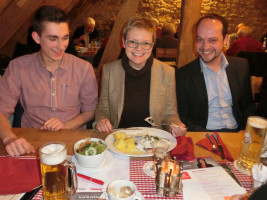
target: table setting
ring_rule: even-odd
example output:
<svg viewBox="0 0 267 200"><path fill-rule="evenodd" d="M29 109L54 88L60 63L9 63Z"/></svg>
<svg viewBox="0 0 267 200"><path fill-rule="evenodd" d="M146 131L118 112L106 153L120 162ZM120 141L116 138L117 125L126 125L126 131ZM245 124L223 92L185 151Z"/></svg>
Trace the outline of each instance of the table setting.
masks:
<svg viewBox="0 0 267 200"><path fill-rule="evenodd" d="M21 156L17 157L5 156L4 147L0 145L0 175L2 180L8 180L0 184L0 199L8 200L11 194L22 200L24 195L29 195L30 199L41 200L47 193L42 181L45 173L43 165L50 166L48 172L54 172L53 166L64 163L62 169L68 176L63 178L70 189L62 193L73 200L81 198L94 199L143 199L183 199L187 200L194 199L190 192L194 185L199 184L198 189L202 188L205 193L198 193L204 196L210 191L203 189L203 184L209 184L196 179L201 175L207 175L212 178L211 173L215 176L221 176L224 181L228 183L228 191L220 190L222 197L229 197L237 192L250 193L266 182L266 177L262 178L267 167L261 165L259 161L255 161L255 167L244 172L235 163L239 163L240 155L244 154L243 146L248 137L249 130L237 133L187 132L185 136L173 137L169 132L153 127L132 127L128 129L119 129L110 134L99 133L91 130L83 131L76 130L73 132L66 130L55 136L54 141L50 142L51 133L32 129L13 129L17 134L26 138L39 150L38 155ZM41 149L48 144L54 144L57 140L64 148L64 155L58 156L61 151L52 153L57 155L47 159L43 158ZM99 142L107 148L97 155L97 147L89 147L80 155L77 150L93 142ZM212 163L213 167L198 169L197 161L200 157ZM83 161L83 158L94 157L94 161ZM34 141L33 135L37 134L40 141ZM265 134L260 140L263 147ZM214 199L208 195L206 199ZM254 131L249 138L253 138ZM193 166L190 170L187 165ZM126 196L120 197L121 193Z"/></svg>

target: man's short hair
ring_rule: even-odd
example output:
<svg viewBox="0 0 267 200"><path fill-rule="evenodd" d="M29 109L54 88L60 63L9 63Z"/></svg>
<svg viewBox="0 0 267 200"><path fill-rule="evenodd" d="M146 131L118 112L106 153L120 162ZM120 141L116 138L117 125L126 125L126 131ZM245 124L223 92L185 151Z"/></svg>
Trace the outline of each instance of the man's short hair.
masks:
<svg viewBox="0 0 267 200"><path fill-rule="evenodd" d="M57 7L53 6L43 6L39 8L35 13L33 21L33 30L37 32L40 36L44 28L43 23L46 22L65 23L69 24L69 18L67 14L61 9Z"/></svg>
<svg viewBox="0 0 267 200"><path fill-rule="evenodd" d="M198 21L196 25L196 31L198 27L198 26L202 20L207 19L214 19L220 21L222 24L222 30L223 38L225 38L225 37L228 32L228 24L227 20L223 17L217 14L212 13L201 17Z"/></svg>
<svg viewBox="0 0 267 200"><path fill-rule="evenodd" d="M95 20L94 19L90 17L85 17L87 18L84 18L83 22L84 20L84 24L92 25L95 26Z"/></svg>
<svg viewBox="0 0 267 200"><path fill-rule="evenodd" d="M246 37L251 36L252 32L252 31L251 27L247 26L244 26L240 28L239 29L237 33L238 37L242 36L240 37Z"/></svg>

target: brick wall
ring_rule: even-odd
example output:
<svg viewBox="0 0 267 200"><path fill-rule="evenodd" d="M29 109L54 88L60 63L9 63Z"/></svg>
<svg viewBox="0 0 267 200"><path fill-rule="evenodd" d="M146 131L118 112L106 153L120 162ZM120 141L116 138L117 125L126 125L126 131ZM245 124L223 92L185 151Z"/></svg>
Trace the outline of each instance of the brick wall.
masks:
<svg viewBox="0 0 267 200"><path fill-rule="evenodd" d="M221 15L227 18L229 25L229 33L234 32L236 25L242 22L252 27L253 31L253 35L252 35L255 39L259 39L267 30L267 0L202 0L202 7L201 14L211 13L213 12ZM137 11L138 14L147 16L154 17L159 20L160 24L167 22L176 24L180 22L181 10L181 0L140 0L139 7ZM115 0L104 0L100 1L96 1L92 3L92 7L88 9L86 15L91 16L95 19L98 27L103 37L108 34L110 25L114 19L115 20L120 8L123 1Z"/></svg>

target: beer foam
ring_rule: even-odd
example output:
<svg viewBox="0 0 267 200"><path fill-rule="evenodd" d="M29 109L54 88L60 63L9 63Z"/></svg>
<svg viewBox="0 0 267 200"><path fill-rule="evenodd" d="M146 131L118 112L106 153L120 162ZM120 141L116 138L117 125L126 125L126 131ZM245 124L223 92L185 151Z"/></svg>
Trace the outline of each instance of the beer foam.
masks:
<svg viewBox="0 0 267 200"><path fill-rule="evenodd" d="M248 121L247 123L253 127L258 128L267 128L267 121L262 118L258 117L250 117L249 116Z"/></svg>
<svg viewBox="0 0 267 200"><path fill-rule="evenodd" d="M65 148L66 147L60 144L50 144L46 146L45 146L41 149L41 153L44 153L41 156L41 162L46 165L56 165L61 163L65 160L67 159L67 153Z"/></svg>

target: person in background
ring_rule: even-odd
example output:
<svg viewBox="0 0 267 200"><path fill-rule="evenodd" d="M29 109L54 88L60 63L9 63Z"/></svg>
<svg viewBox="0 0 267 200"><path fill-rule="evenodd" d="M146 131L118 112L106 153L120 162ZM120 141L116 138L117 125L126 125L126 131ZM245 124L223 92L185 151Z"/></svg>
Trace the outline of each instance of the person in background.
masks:
<svg viewBox="0 0 267 200"><path fill-rule="evenodd" d="M32 153L36 151L31 144L23 138L19 138L13 133L10 125L7 119L12 114L19 99L24 111L21 122L21 127L34 128L39 128L42 130L57 131L63 129L70 129L83 128L86 123L94 118L94 113L98 99L98 90L95 75L91 64L75 56L65 53L67 47L69 42L69 18L63 10L53 6L42 6L36 11L33 22L33 29L32 36L35 42L39 44L41 48L39 52L19 57L11 61L4 75L0 84L0 136L7 152L10 156L18 156L27 153Z"/></svg>
<svg viewBox="0 0 267 200"><path fill-rule="evenodd" d="M171 67L153 58L152 50L156 37L156 32L154 24L150 18L142 17L134 17L129 20L124 29L122 38L125 51L120 60L104 65L103 69L100 99L96 111L95 121L92 126L99 131L110 133L113 128L144 127L151 126L143 120L150 116L154 119L155 123L165 123L172 124L171 128L174 136L184 135L186 130L184 125L180 120L177 110L174 69Z"/></svg>
<svg viewBox="0 0 267 200"><path fill-rule="evenodd" d="M178 69L176 72L177 98L180 118L188 128L189 131L199 131L234 132L244 128L248 116L255 114L255 106L253 102L249 72L249 67L246 59L234 57L226 57L222 52L227 40L227 36L228 24L225 18L216 14L209 14L200 18L196 25L196 47L199 57L194 60L190 63Z"/></svg>
<svg viewBox="0 0 267 200"><path fill-rule="evenodd" d="M162 26L161 28L159 20L153 17L151 19L154 24L156 28L156 39L160 38L162 35Z"/></svg>
<svg viewBox="0 0 267 200"><path fill-rule="evenodd" d="M174 38L179 39L179 36L180 32L179 34L180 30L180 23L178 23L176 29L176 31L174 35Z"/></svg>
<svg viewBox="0 0 267 200"><path fill-rule="evenodd" d="M260 41L256 40L251 37L252 31L252 29L248 26L244 26L240 28L237 33L238 37L238 39L234 41L226 51L226 55L229 56L236 56L240 51L255 52L262 52L262 44Z"/></svg>
<svg viewBox="0 0 267 200"><path fill-rule="evenodd" d="M260 41L263 45L264 39L265 38L267 38L267 32L261 36Z"/></svg>
<svg viewBox="0 0 267 200"><path fill-rule="evenodd" d="M226 46L226 50L227 49L230 47L231 43L238 39L237 33L239 29L240 28L246 25L243 23L238 24L235 28L235 32L231 34L229 34L228 39Z"/></svg>
<svg viewBox="0 0 267 200"><path fill-rule="evenodd" d="M261 186L253 192L250 196L246 194L238 195L240 194L232 196L231 200L261 200L266 199L267 195L267 183L265 183L265 184Z"/></svg>
<svg viewBox="0 0 267 200"><path fill-rule="evenodd" d="M83 19L83 23L84 25L77 28L74 33L72 38L74 42L75 45L81 46L85 46L85 42L90 43L91 43L91 41L97 38L99 34L98 30L95 27L95 21L94 19L90 17L87 17Z"/></svg>
<svg viewBox="0 0 267 200"><path fill-rule="evenodd" d="M174 34L174 39L175 37L178 41L179 37L180 32L179 34L180 30L180 24L177 24L176 31Z"/></svg>
<svg viewBox="0 0 267 200"><path fill-rule="evenodd" d="M174 38L175 31L175 27L171 24L169 23L165 23L162 28L162 36L156 40L155 48L177 48L178 43L178 39Z"/></svg>

